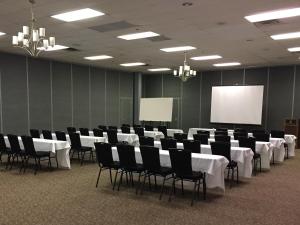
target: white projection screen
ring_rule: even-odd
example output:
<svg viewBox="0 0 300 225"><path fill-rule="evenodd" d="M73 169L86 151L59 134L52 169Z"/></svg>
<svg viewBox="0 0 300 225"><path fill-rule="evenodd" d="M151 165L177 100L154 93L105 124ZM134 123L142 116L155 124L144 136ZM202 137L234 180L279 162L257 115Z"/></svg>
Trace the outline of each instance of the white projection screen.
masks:
<svg viewBox="0 0 300 225"><path fill-rule="evenodd" d="M139 120L142 121L158 121L171 122L172 120L173 99L174 98L141 98L140 101L140 107Z"/></svg>
<svg viewBox="0 0 300 225"><path fill-rule="evenodd" d="M263 96L264 86L219 86L215 87L212 87L211 110L211 117L210 119L212 123L221 123L244 124L261 125L262 119Z"/></svg>

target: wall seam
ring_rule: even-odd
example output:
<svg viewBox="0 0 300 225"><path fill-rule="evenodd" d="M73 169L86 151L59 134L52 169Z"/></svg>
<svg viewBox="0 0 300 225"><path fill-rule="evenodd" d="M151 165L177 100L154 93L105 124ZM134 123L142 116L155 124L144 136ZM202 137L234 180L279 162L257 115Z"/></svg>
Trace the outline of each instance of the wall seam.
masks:
<svg viewBox="0 0 300 225"><path fill-rule="evenodd" d="M223 84L223 71L221 71L221 78L220 76L221 80L221 87Z"/></svg>
<svg viewBox="0 0 300 225"><path fill-rule="evenodd" d="M294 111L295 97L295 93L296 85L295 87L296 83L296 73L297 69L295 64L294 66L294 70L293 83L293 88L292 103L292 107L291 118L295 117L294 116Z"/></svg>
<svg viewBox="0 0 300 225"><path fill-rule="evenodd" d="M53 70L52 65L53 67L52 63L54 62L50 61L50 98L51 110L50 114L51 113L51 128L52 132L54 128L53 127L53 122L54 124L53 117L54 119L53 115L53 111L54 113L53 108Z"/></svg>
<svg viewBox="0 0 300 225"><path fill-rule="evenodd" d="M118 124L120 127L121 120L120 116L121 118L121 100L120 85L120 71L118 74L118 89L119 95L119 99L118 103L119 101L118 112Z"/></svg>
<svg viewBox="0 0 300 225"><path fill-rule="evenodd" d="M0 113L1 127L1 133L3 133L3 110L2 95L2 71L0 71L0 105L1 109Z"/></svg>
<svg viewBox="0 0 300 225"><path fill-rule="evenodd" d="M199 127L203 126L202 125L202 110L201 112L202 108L202 78L203 74L201 71L200 76L200 83L199 88L200 86L199 96L200 100L199 102L200 106L199 111Z"/></svg>
<svg viewBox="0 0 300 225"><path fill-rule="evenodd" d="M243 74L243 85L245 85L245 79L246 73L246 69L244 67Z"/></svg>
<svg viewBox="0 0 300 225"><path fill-rule="evenodd" d="M71 123L73 127L74 125L74 103L73 88L74 88L73 85L73 65L71 62Z"/></svg>
<svg viewBox="0 0 300 225"><path fill-rule="evenodd" d="M105 88L104 97L104 103L105 111L104 109L105 115L104 113L105 121L105 125L107 125L107 70L105 70L105 86L104 90Z"/></svg>
<svg viewBox="0 0 300 225"><path fill-rule="evenodd" d="M270 77L269 79L270 71L270 67L268 67L267 76L267 85L266 100L266 106L265 121L265 129L267 129L268 125L268 111L269 95L269 81Z"/></svg>
<svg viewBox="0 0 300 225"><path fill-rule="evenodd" d="M92 129L91 124L92 116L92 112L91 97L91 66L89 66L89 127L90 131Z"/></svg>
<svg viewBox="0 0 300 225"><path fill-rule="evenodd" d="M161 74L161 80L162 78L161 87L161 92L162 90L161 96L164 97L164 90L163 86L164 88L164 83L163 74Z"/></svg>
<svg viewBox="0 0 300 225"><path fill-rule="evenodd" d="M181 95L180 100L180 128L183 129L183 124L182 113L182 109L183 95L183 83L181 80L181 84L180 97Z"/></svg>
<svg viewBox="0 0 300 225"><path fill-rule="evenodd" d="M26 56L26 80L27 96L27 115L28 129L28 133L31 133L29 132L30 128L30 104L29 89L29 69L28 56Z"/></svg>

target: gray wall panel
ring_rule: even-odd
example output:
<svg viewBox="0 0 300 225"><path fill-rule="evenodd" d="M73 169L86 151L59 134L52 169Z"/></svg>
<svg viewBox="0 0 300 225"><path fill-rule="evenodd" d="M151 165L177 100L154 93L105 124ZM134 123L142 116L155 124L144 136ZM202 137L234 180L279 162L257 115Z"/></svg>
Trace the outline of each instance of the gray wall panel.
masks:
<svg viewBox="0 0 300 225"><path fill-rule="evenodd" d="M2 106L3 134L12 133L21 135L28 133L28 129L27 96L27 84L26 63L26 59L25 57L8 54L0 53L0 62L1 84Z"/></svg>
<svg viewBox="0 0 300 225"><path fill-rule="evenodd" d="M132 124L133 122L133 91L134 87L133 80L133 75L129 73L121 72L120 75L120 124Z"/></svg>
<svg viewBox="0 0 300 225"><path fill-rule="evenodd" d="M52 62L52 82L53 114L53 130L66 130L66 126L67 127L72 125L72 104L71 99L72 101L71 92L71 65L69 64L57 62Z"/></svg>
<svg viewBox="0 0 300 225"><path fill-rule="evenodd" d="M292 106L293 87L294 73L293 66L285 66L283 67L276 67L270 68L269 81L269 89L268 112L268 121L267 121L269 129L283 129L284 118L291 118Z"/></svg>
<svg viewBox="0 0 300 225"><path fill-rule="evenodd" d="M51 129L51 91L50 62L48 61L31 58L28 58L28 63L29 85L29 98L30 120L30 128L43 129Z"/></svg>
<svg viewBox="0 0 300 225"><path fill-rule="evenodd" d="M296 69L295 85L294 102L294 118L300 118L300 66L297 66Z"/></svg>
<svg viewBox="0 0 300 225"><path fill-rule="evenodd" d="M74 119L74 126L78 128L83 127L89 128L89 67L86 66L72 65L72 69L73 91L73 107L74 113L73 111Z"/></svg>
<svg viewBox="0 0 300 225"><path fill-rule="evenodd" d="M106 103L106 107L107 125L109 125L118 126L119 124L119 97L119 72L111 71L107 71L106 82L107 96Z"/></svg>
<svg viewBox="0 0 300 225"><path fill-rule="evenodd" d="M231 70L223 71L222 74L222 85L243 85L243 76L244 72L243 68L242 70L238 69L240 70Z"/></svg>
<svg viewBox="0 0 300 225"><path fill-rule="evenodd" d="M105 125L105 75L105 71L101 69L97 68L91 68L91 127L94 128L98 126L99 125Z"/></svg>
<svg viewBox="0 0 300 225"><path fill-rule="evenodd" d="M216 86L221 84L221 71L213 71L211 72L206 72L202 73L202 86L201 103L202 107L201 108L201 127L211 127L216 126L211 124L210 123L210 116L211 100L211 96L212 86Z"/></svg>
<svg viewBox="0 0 300 225"><path fill-rule="evenodd" d="M163 97L174 97L181 98L181 85L182 81L180 79L168 74L169 75L163 75Z"/></svg>
<svg viewBox="0 0 300 225"><path fill-rule="evenodd" d="M147 75L143 76L143 81L145 90L144 97L149 97L147 98L154 97L161 97L162 95L162 75L159 75L155 74L153 75Z"/></svg>

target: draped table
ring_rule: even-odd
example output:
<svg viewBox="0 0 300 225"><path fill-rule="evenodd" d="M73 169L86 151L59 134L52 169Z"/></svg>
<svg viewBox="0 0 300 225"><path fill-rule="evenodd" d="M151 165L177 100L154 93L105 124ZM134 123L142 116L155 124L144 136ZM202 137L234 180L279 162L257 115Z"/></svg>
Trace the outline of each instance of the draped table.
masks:
<svg viewBox="0 0 300 225"><path fill-rule="evenodd" d="M250 148L232 147L231 148L231 159L237 162L238 162L239 170L239 176L242 177L247 178L251 178L252 172L252 162L253 156L254 154ZM212 154L210 145L205 145L201 144L201 153L206 154ZM161 149L161 145L160 141L155 141L154 144L157 148ZM179 149L183 149L183 143L177 143L177 148Z"/></svg>
<svg viewBox="0 0 300 225"><path fill-rule="evenodd" d="M62 168L66 168L70 169L71 168L70 161L69 153L70 149L70 143L66 141L50 140L35 138L33 138L33 140L34 146L36 151L40 151L49 152L56 154L57 159L58 163L58 166ZM21 137L18 137L21 149L24 149L23 143ZM4 136L7 147L11 147L7 136Z"/></svg>
<svg viewBox="0 0 300 225"><path fill-rule="evenodd" d="M174 137L174 134L177 133L184 133L182 129L167 129L167 136L170 137ZM158 128L154 128L154 131L158 131Z"/></svg>
<svg viewBox="0 0 300 225"><path fill-rule="evenodd" d="M228 163L228 160L222 156L206 154L192 153L192 167L193 171L201 171L207 173L206 180L207 188L220 188L225 191L224 172ZM171 167L170 157L169 155L169 151L165 150L159 150L160 158L160 162L161 166L167 167ZM135 147L135 156L137 163L142 163L142 159L139 147ZM119 161L119 159L116 146L112 148L113 157L114 161Z"/></svg>

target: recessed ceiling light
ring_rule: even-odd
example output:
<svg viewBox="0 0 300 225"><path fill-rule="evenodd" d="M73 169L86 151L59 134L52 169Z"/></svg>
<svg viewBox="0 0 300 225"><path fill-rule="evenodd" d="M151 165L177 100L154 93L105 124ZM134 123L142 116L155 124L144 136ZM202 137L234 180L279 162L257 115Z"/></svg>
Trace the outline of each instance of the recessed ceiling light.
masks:
<svg viewBox="0 0 300 225"><path fill-rule="evenodd" d="M59 50L68 49L69 47L61 45L56 45L53 47L49 46L46 50L44 47L37 48L40 50L49 51L54 51Z"/></svg>
<svg viewBox="0 0 300 225"><path fill-rule="evenodd" d="M227 63L223 63L213 64L213 66L217 67L221 67L234 66L238 66L242 64L238 62L229 62Z"/></svg>
<svg viewBox="0 0 300 225"><path fill-rule="evenodd" d="M223 57L219 55L206 55L208 56L203 56L191 57L192 60L197 60L201 61L208 60L219 59Z"/></svg>
<svg viewBox="0 0 300 225"><path fill-rule="evenodd" d="M66 22L70 22L87 19L90 18L106 15L102 12L98 11L88 8L84 8L84 9L77 10L64 13L51 16L52 17Z"/></svg>
<svg viewBox="0 0 300 225"><path fill-rule="evenodd" d="M294 32L290 33L286 33L282 34L272 35L271 38L275 40L280 40L289 39L300 38L300 32Z"/></svg>
<svg viewBox="0 0 300 225"><path fill-rule="evenodd" d="M291 48L288 48L288 51L291 52L300 52L300 47L295 47Z"/></svg>
<svg viewBox="0 0 300 225"><path fill-rule="evenodd" d="M84 59L91 60L92 61L97 60L101 60L113 58L112 56L104 55L97 55L99 56L94 56L84 57Z"/></svg>
<svg viewBox="0 0 300 225"><path fill-rule="evenodd" d="M252 22L252 23L264 21L278 19L291 17L300 16L300 8L293 8L289 9L279 10L267 12L263 13L255 14L249 16L243 17L246 19L250 22Z"/></svg>
<svg viewBox="0 0 300 225"><path fill-rule="evenodd" d="M118 38L124 39L127 40L131 40L140 39L147 38L151 37L160 36L160 34L155 33L151 31L146 31L148 32L143 32L130 34L118 36Z"/></svg>
<svg viewBox="0 0 300 225"><path fill-rule="evenodd" d="M138 66L147 65L145 63L139 62L134 62L132 63L126 63L120 64L121 66L128 67Z"/></svg>
<svg viewBox="0 0 300 225"><path fill-rule="evenodd" d="M168 68L151 68L153 69L148 69L148 71L154 72L165 71L169 71L172 69Z"/></svg>
<svg viewBox="0 0 300 225"><path fill-rule="evenodd" d="M7 33L1 32L0 31L0 36L2 36L6 34Z"/></svg>
<svg viewBox="0 0 300 225"><path fill-rule="evenodd" d="M185 51L197 49L195 47L191 46L179 46L177 47L163 48L159 50L166 52L172 52Z"/></svg>

